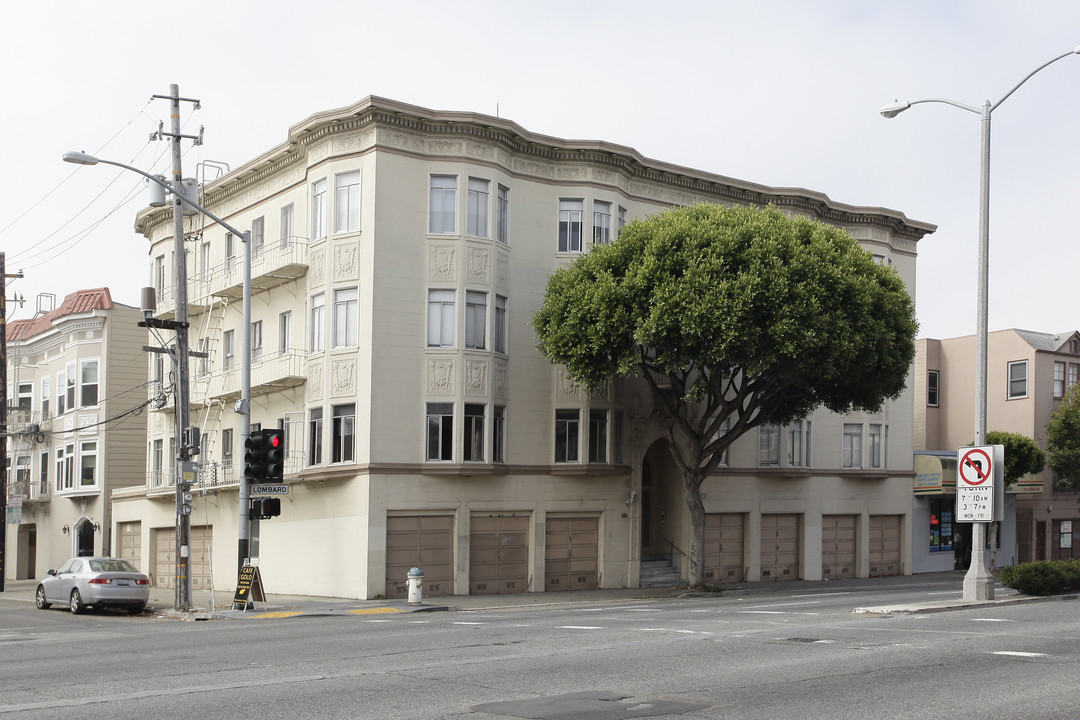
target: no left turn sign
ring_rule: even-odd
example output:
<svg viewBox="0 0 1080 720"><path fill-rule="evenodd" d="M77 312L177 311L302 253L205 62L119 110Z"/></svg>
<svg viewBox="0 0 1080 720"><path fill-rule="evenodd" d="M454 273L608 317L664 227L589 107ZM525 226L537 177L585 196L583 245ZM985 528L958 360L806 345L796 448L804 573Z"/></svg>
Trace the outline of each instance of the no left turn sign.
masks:
<svg viewBox="0 0 1080 720"><path fill-rule="evenodd" d="M990 487L994 485L993 478L992 447L962 448L958 462L958 475L961 486L978 487Z"/></svg>

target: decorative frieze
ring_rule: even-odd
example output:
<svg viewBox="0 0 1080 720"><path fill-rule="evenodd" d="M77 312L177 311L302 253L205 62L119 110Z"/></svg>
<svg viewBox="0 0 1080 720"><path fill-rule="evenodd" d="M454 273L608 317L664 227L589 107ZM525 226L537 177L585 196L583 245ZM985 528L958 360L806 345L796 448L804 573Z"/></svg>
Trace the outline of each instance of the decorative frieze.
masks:
<svg viewBox="0 0 1080 720"><path fill-rule="evenodd" d="M487 386L488 364L487 360L467 359L465 365L465 390L466 394L475 395L487 395Z"/></svg>
<svg viewBox="0 0 1080 720"><path fill-rule="evenodd" d="M307 368L307 386L309 399L317 400L322 398L323 394L322 381L323 383L323 367L321 363L317 362L309 362Z"/></svg>
<svg viewBox="0 0 1080 720"><path fill-rule="evenodd" d="M506 291L509 289L509 256L499 253L496 258L496 282L497 288Z"/></svg>
<svg viewBox="0 0 1080 720"><path fill-rule="evenodd" d="M454 393L454 369L455 363L454 358L428 358L428 394L447 395Z"/></svg>
<svg viewBox="0 0 1080 720"><path fill-rule="evenodd" d="M579 398L580 390L580 386L573 380L568 375L565 367L559 366L556 369L556 400L573 400Z"/></svg>
<svg viewBox="0 0 1080 720"><path fill-rule="evenodd" d="M94 415L79 415L79 433L84 435L91 434L96 434L96 425L98 421L98 417L95 413Z"/></svg>
<svg viewBox="0 0 1080 720"><path fill-rule="evenodd" d="M319 248L310 250L309 279L310 277L309 287L313 288L317 288L325 284L325 248Z"/></svg>
<svg viewBox="0 0 1080 720"><path fill-rule="evenodd" d="M508 364L497 360L494 364L494 385L493 389L495 398L505 400L508 398Z"/></svg>
<svg viewBox="0 0 1080 720"><path fill-rule="evenodd" d="M452 246L438 245L429 246L429 276L430 280L451 281L456 279L456 269L455 264L456 248Z"/></svg>
<svg viewBox="0 0 1080 720"><path fill-rule="evenodd" d="M487 143L468 142L466 146L466 151L469 156L489 160L494 159L495 155L495 150L493 146Z"/></svg>
<svg viewBox="0 0 1080 720"><path fill-rule="evenodd" d="M427 145L428 153L436 154L462 155L465 149L463 141L457 140L429 139Z"/></svg>
<svg viewBox="0 0 1080 720"><path fill-rule="evenodd" d="M356 360L352 357L347 358L336 359L332 362L331 369L331 396L338 397L356 393Z"/></svg>
<svg viewBox="0 0 1080 720"><path fill-rule="evenodd" d="M488 264L489 252L486 248L467 247L467 281L473 283L487 283L489 276Z"/></svg>
<svg viewBox="0 0 1080 720"><path fill-rule="evenodd" d="M341 281L354 280L358 278L358 246L354 243L342 244L334 246L334 281Z"/></svg>

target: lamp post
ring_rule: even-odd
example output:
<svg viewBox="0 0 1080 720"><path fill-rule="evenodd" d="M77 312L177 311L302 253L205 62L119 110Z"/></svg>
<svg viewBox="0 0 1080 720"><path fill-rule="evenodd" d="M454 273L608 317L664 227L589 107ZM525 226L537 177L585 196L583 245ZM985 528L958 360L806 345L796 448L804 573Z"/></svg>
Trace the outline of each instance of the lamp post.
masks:
<svg viewBox="0 0 1080 720"><path fill-rule="evenodd" d="M974 446L983 445L987 432L987 406L988 320L988 285L991 117L993 112L1031 77L1048 66L1068 56L1080 53L1080 45L1073 50L1059 55L1041 65L1029 73L996 102L986 101L979 107L944 98L930 98L912 101L896 102L885 105L880 110L881 116L891 119L914 105L924 103L942 103L979 115L981 120L980 181L978 239L978 264L975 401ZM972 560L964 581L964 600L993 600L993 578L986 566L986 523L973 523Z"/></svg>
<svg viewBox="0 0 1080 720"><path fill-rule="evenodd" d="M241 397L236 410L241 414L241 447L245 446L250 433L250 380L251 358L250 346L251 304L251 253L250 232L240 231L210 211L184 195L181 189L181 179L176 176L172 185L161 178L129 165L99 158L80 152L66 152L61 158L66 162L82 165L106 164L129 170L173 193L175 198L174 215L180 219L177 223L178 284L185 290L177 295L177 320L174 324L178 339L174 360L177 368L176 404L178 409L177 419L188 417L190 398L186 380L188 369L186 274L184 255L181 205L185 205L206 216L234 235L242 238L244 249L242 317L243 327L241 349ZM238 567L249 554L249 487L247 478L241 473L239 484L238 541ZM190 607L190 576L185 570L182 578L178 561L176 602L175 609L184 611ZM182 512L182 497L185 490L181 472L175 480L177 491L177 528L189 522L189 517ZM185 422L177 426L178 458L184 455L183 445L186 426Z"/></svg>

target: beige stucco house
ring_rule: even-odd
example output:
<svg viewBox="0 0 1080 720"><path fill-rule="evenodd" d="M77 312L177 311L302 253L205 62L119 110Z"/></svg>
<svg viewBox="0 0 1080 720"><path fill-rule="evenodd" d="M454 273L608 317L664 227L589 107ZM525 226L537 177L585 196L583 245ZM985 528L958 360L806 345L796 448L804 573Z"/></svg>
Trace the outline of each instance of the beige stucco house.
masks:
<svg viewBox="0 0 1080 720"><path fill-rule="evenodd" d="M951 520L955 494L955 454L958 448L970 444L974 434L975 336L918 340L915 373L915 438L916 462L933 463L927 458L920 460L917 451L940 451L953 454L952 466L944 468L944 482L917 484L914 517L917 538L930 537L930 547L916 548L916 555L925 557L928 569L952 568L953 544L947 540L966 528L940 527ZM1080 380L1080 334L1074 331L1055 334L1009 329L988 333L987 428L991 431L1015 432L1033 438L1045 449L1047 423L1066 391ZM1056 487L1049 468L1042 475L1024 477L1006 493L1006 518L1002 525L998 564L1073 556L1073 531L1080 535L1079 491ZM932 468L925 476L932 479Z"/></svg>
<svg viewBox="0 0 1080 720"><path fill-rule="evenodd" d="M642 383L623 379L588 395L537 354L529 320L541 303L548 275L597 243L612 242L625 222L672 205L703 202L768 204L842 226L914 288L917 241L935 229L893 210L846 206L815 191L767 187L646 158L630 148L602 141L557 139L527 130L507 119L466 112L442 112L370 96L352 106L315 114L288 129L284 142L201 187L201 203L253 237L252 427L281 427L286 432L288 493L280 517L260 522L257 554L268 591L367 598L402 595L410 566L423 568L425 595L638 587L648 562L659 558L684 577L689 531L682 486ZM730 448L728 464L703 486L709 523L706 569L709 582L836 577L910 572L913 397L909 391L877 414L840 417L822 411L791 427L754 430ZM239 398L240 241L201 216L187 219L191 346L210 355L191 362L193 417L204 435L192 516L192 587L232 588L236 574L238 478L243 468ZM143 564L158 585L171 584L174 513L170 448L176 432L168 405L149 415L146 484L114 494L116 531L142 537ZM174 269L171 209L141 211L136 226L150 241L151 281L159 289L159 317L171 316Z"/></svg>
<svg viewBox="0 0 1080 720"><path fill-rule="evenodd" d="M8 367L7 458L6 579L36 579L73 556L104 554L139 555L138 537L113 537L110 492L130 485L145 489L146 379L144 356L145 332L136 325L143 318L136 308L114 303L107 287L72 292L54 309L49 295L32 318L12 320L6 329Z"/></svg>

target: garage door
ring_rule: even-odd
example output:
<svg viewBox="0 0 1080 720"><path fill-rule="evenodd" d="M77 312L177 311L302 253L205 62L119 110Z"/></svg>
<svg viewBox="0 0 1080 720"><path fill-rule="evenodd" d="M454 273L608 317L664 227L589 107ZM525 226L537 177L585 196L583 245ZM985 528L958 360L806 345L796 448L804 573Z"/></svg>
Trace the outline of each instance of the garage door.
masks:
<svg viewBox="0 0 1080 720"><path fill-rule="evenodd" d="M851 578L855 577L856 550L855 534L856 530L856 515L824 515L822 519L822 570L824 579Z"/></svg>
<svg viewBox="0 0 1080 720"><path fill-rule="evenodd" d="M528 591L528 537L529 517L520 515L498 516L472 516L470 538L470 593L475 595L521 593Z"/></svg>
<svg viewBox="0 0 1080 720"><path fill-rule="evenodd" d="M452 595L453 581L453 516L387 516L387 529L386 594L388 598L405 598L408 594L406 579L411 567L418 567L424 572L422 591L424 596Z"/></svg>
<svg viewBox="0 0 1080 720"><path fill-rule="evenodd" d="M741 582L744 578L744 515L729 513L727 514L707 514L705 518L704 566L704 575L706 583Z"/></svg>
<svg viewBox="0 0 1080 720"><path fill-rule="evenodd" d="M900 537L901 516L897 515L870 515L869 544L870 577L875 577L901 574L900 551Z"/></svg>
<svg viewBox="0 0 1080 720"><path fill-rule="evenodd" d="M142 570L141 549L141 522L128 522L126 523L118 523L117 529L118 535L118 547L119 557L129 561L138 569Z"/></svg>
<svg viewBox="0 0 1080 720"><path fill-rule="evenodd" d="M210 547L212 543L212 526L197 526L190 529L190 554L188 567L192 590L208 590L212 588L212 577L210 569ZM152 572L152 579L155 587L172 588L175 584L175 528L156 528L152 533L155 551Z"/></svg>
<svg viewBox="0 0 1080 720"><path fill-rule="evenodd" d="M550 518L546 518L545 562L545 587L547 591L587 590L596 589L598 585L598 518Z"/></svg>
<svg viewBox="0 0 1080 720"><path fill-rule="evenodd" d="M761 526L761 581L795 580L799 578L798 567L799 546L798 533L798 515L762 515Z"/></svg>

